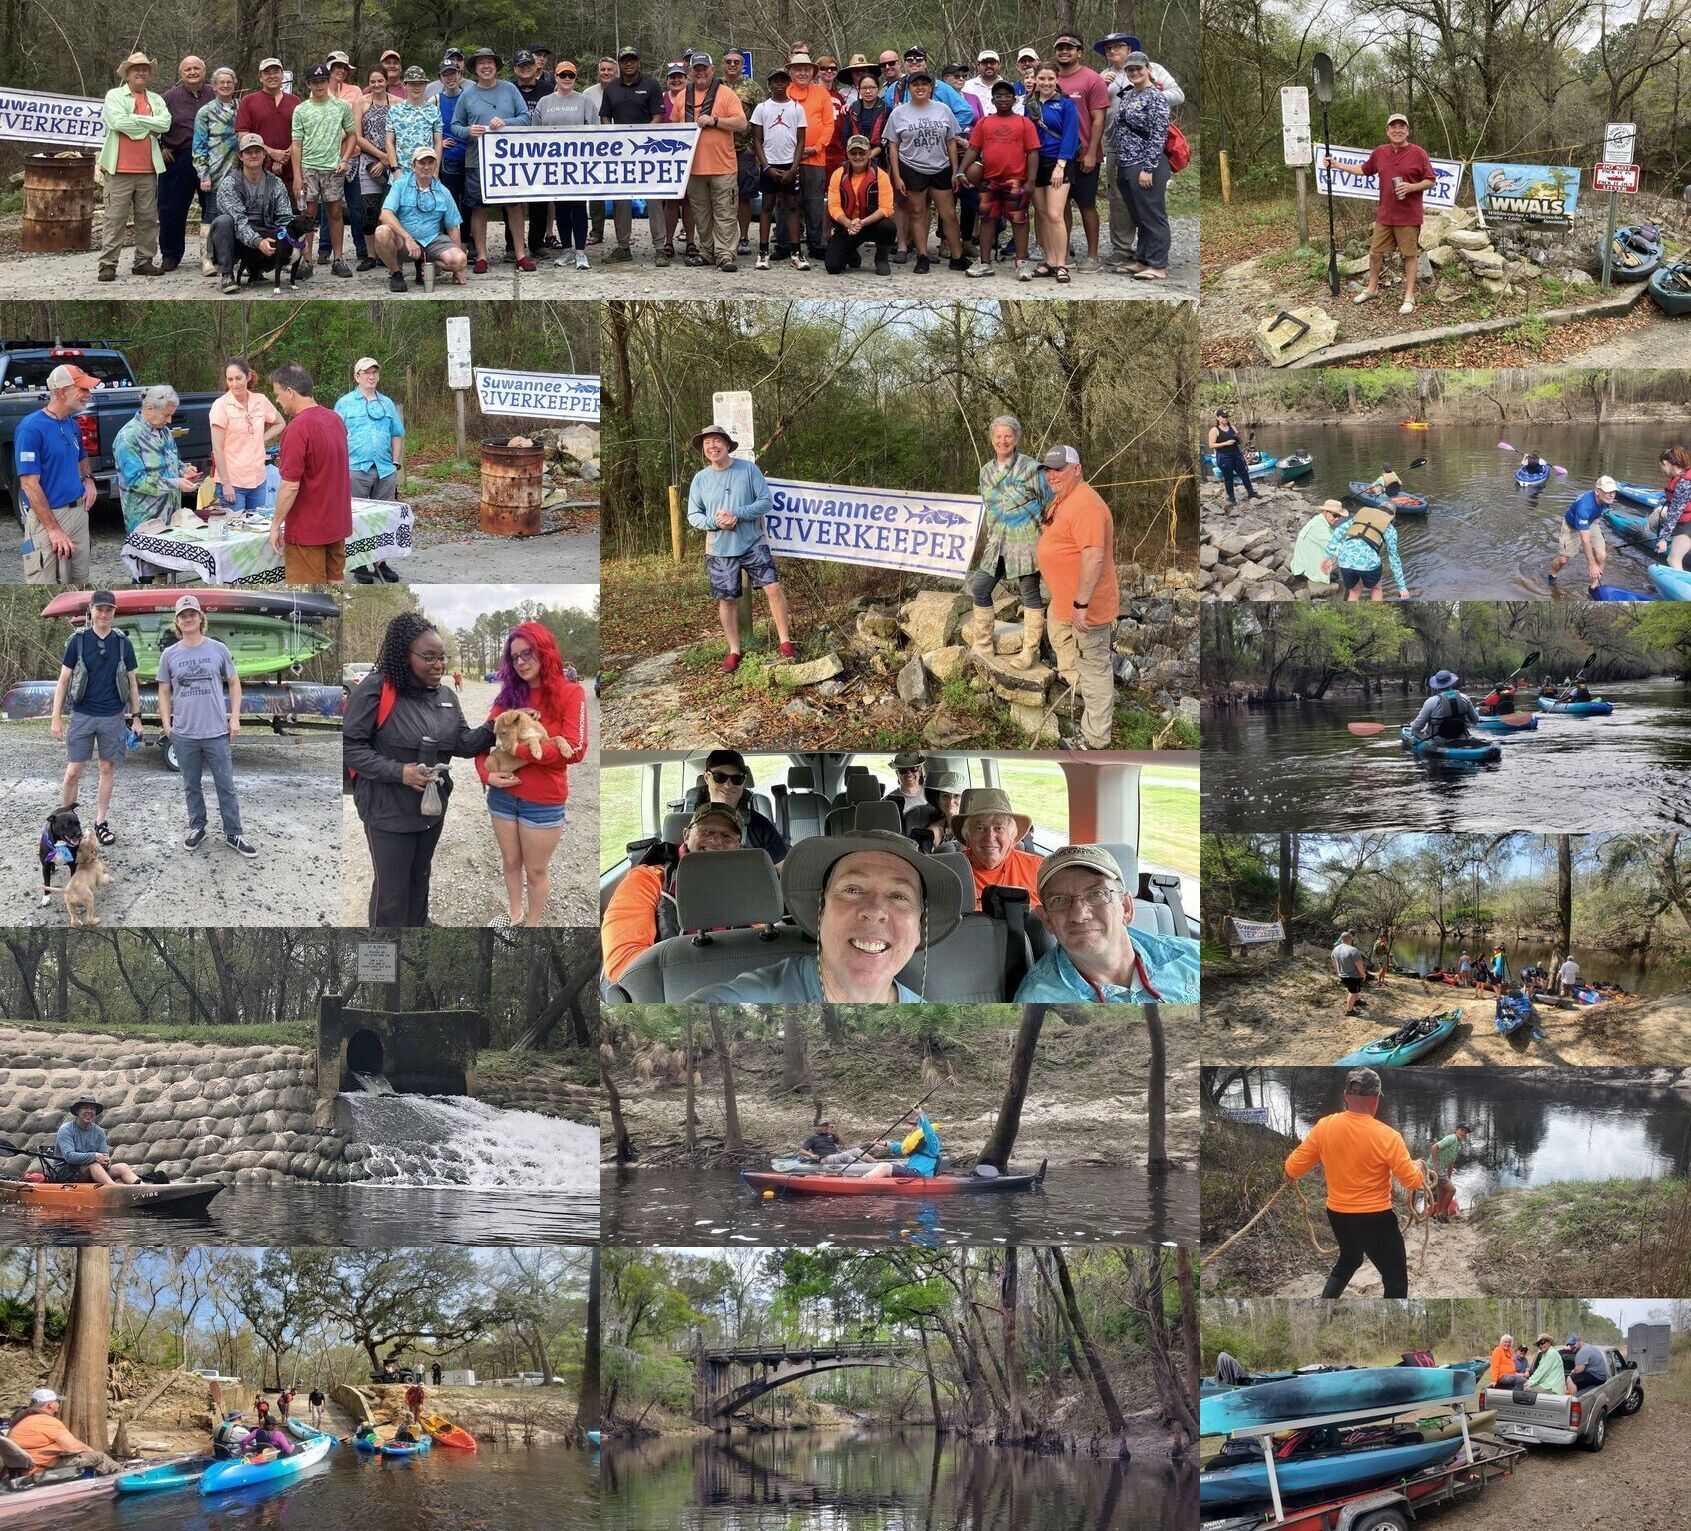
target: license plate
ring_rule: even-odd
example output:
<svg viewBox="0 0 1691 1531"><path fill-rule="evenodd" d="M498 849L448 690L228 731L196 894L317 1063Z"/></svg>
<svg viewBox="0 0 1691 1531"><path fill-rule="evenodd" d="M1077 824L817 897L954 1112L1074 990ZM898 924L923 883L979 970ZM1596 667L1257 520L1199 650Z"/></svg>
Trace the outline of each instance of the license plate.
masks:
<svg viewBox="0 0 1691 1531"><path fill-rule="evenodd" d="M1496 1427L1497 1434L1531 1440L1534 1436L1534 1432L1530 1427L1519 1425L1511 1425L1499 1423Z"/></svg>

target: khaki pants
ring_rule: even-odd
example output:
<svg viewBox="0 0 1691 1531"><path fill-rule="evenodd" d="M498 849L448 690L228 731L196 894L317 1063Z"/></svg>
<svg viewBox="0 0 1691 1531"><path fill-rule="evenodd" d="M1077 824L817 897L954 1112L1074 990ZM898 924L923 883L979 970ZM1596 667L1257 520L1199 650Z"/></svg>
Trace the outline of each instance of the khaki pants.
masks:
<svg viewBox="0 0 1691 1531"><path fill-rule="evenodd" d="M92 1449L81 1452L61 1457L53 1465L57 1467L69 1467L81 1469L93 1469L100 1477L125 1472L125 1467L105 1453Z"/></svg>
<svg viewBox="0 0 1691 1531"><path fill-rule="evenodd" d="M345 541L322 545L307 545L284 543L284 562L285 578L288 584L337 584L343 581L345 573Z"/></svg>
<svg viewBox="0 0 1691 1531"><path fill-rule="evenodd" d="M1113 154L1108 157L1105 169L1105 180L1107 185L1109 214L1108 225L1112 260L1117 263L1134 259L1137 242L1137 232L1131 211L1122 193L1116 172L1116 159Z"/></svg>
<svg viewBox="0 0 1691 1531"><path fill-rule="evenodd" d="M1077 633L1071 623L1053 621L1049 622L1048 633L1056 658L1058 674L1065 683L1078 691L1082 705L1081 735L1088 748L1107 749L1110 745L1115 695L1111 648L1112 624L1102 624Z"/></svg>
<svg viewBox="0 0 1691 1531"><path fill-rule="evenodd" d="M90 551L89 515L85 504L80 500L70 506L53 509L52 513L59 526L74 544L74 551L69 558L60 558L54 552L48 535L32 507L26 511L24 523L24 543L33 545L33 551L23 553L23 581L28 584L85 586L89 583Z"/></svg>
<svg viewBox="0 0 1691 1531"><path fill-rule="evenodd" d="M692 213L695 235L700 253L708 262L718 265L735 260L738 236L737 213L737 178L735 174L707 175L694 174L689 180L687 198Z"/></svg>
<svg viewBox="0 0 1691 1531"><path fill-rule="evenodd" d="M105 178L103 240L99 263L101 269L115 270L122 250L125 229L132 217L135 227L135 262L151 261L157 253L159 229L158 206L158 175L149 172L144 174L113 173Z"/></svg>

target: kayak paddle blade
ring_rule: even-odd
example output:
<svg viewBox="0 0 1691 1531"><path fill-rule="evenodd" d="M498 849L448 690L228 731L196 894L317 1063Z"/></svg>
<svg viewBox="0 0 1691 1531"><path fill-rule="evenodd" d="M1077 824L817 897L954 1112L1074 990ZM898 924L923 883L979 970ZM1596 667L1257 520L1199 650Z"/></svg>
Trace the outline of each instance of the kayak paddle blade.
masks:
<svg viewBox="0 0 1691 1531"><path fill-rule="evenodd" d="M1513 452L1515 449L1511 444L1501 440L1497 445L1497 449Z"/></svg>
<svg viewBox="0 0 1691 1531"><path fill-rule="evenodd" d="M1387 727L1385 723L1354 722L1347 724L1348 731L1353 735L1360 738L1368 738L1377 735Z"/></svg>

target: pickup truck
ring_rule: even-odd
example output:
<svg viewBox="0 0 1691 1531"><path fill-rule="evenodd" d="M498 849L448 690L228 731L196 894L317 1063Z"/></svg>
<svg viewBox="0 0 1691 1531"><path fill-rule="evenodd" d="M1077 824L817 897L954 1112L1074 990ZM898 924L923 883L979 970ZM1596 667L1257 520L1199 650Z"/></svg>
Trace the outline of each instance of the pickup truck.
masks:
<svg viewBox="0 0 1691 1531"><path fill-rule="evenodd" d="M1501 1439L1519 1443L1564 1446L1577 1444L1590 1451L1601 1451L1606 1441L1609 1416L1635 1414L1644 1404L1644 1391L1637 1365L1612 1348L1599 1346L1609 1375L1607 1382L1571 1396L1524 1388L1486 1388L1481 1408L1497 1410L1491 1433ZM1561 1351L1566 1370L1572 1370L1574 1352L1566 1347Z"/></svg>
<svg viewBox="0 0 1691 1531"><path fill-rule="evenodd" d="M101 341L45 341L0 339L0 491L17 515L21 495L16 491L13 441L19 421L47 404L46 378L60 363L74 364L102 381L78 423L100 495L115 501L116 491L112 446L116 433L138 412L141 389L165 378L137 379L124 353ZM177 439L184 465L192 463L209 470L211 455L209 412L217 393L183 393L172 424L185 430Z"/></svg>

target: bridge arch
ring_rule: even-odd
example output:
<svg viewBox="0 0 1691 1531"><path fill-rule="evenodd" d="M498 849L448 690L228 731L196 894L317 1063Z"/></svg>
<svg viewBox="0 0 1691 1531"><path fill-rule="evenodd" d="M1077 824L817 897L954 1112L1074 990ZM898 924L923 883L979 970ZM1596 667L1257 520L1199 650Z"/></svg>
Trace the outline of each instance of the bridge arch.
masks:
<svg viewBox="0 0 1691 1531"><path fill-rule="evenodd" d="M836 1370L865 1366L910 1370L926 1374L923 1366L913 1364L903 1346L870 1344L795 1350L783 1348L778 1350L756 1349L701 1354L698 1362L699 1418L705 1422L720 1421L771 1392L790 1383ZM736 1381L737 1376L749 1374L745 1381Z"/></svg>

